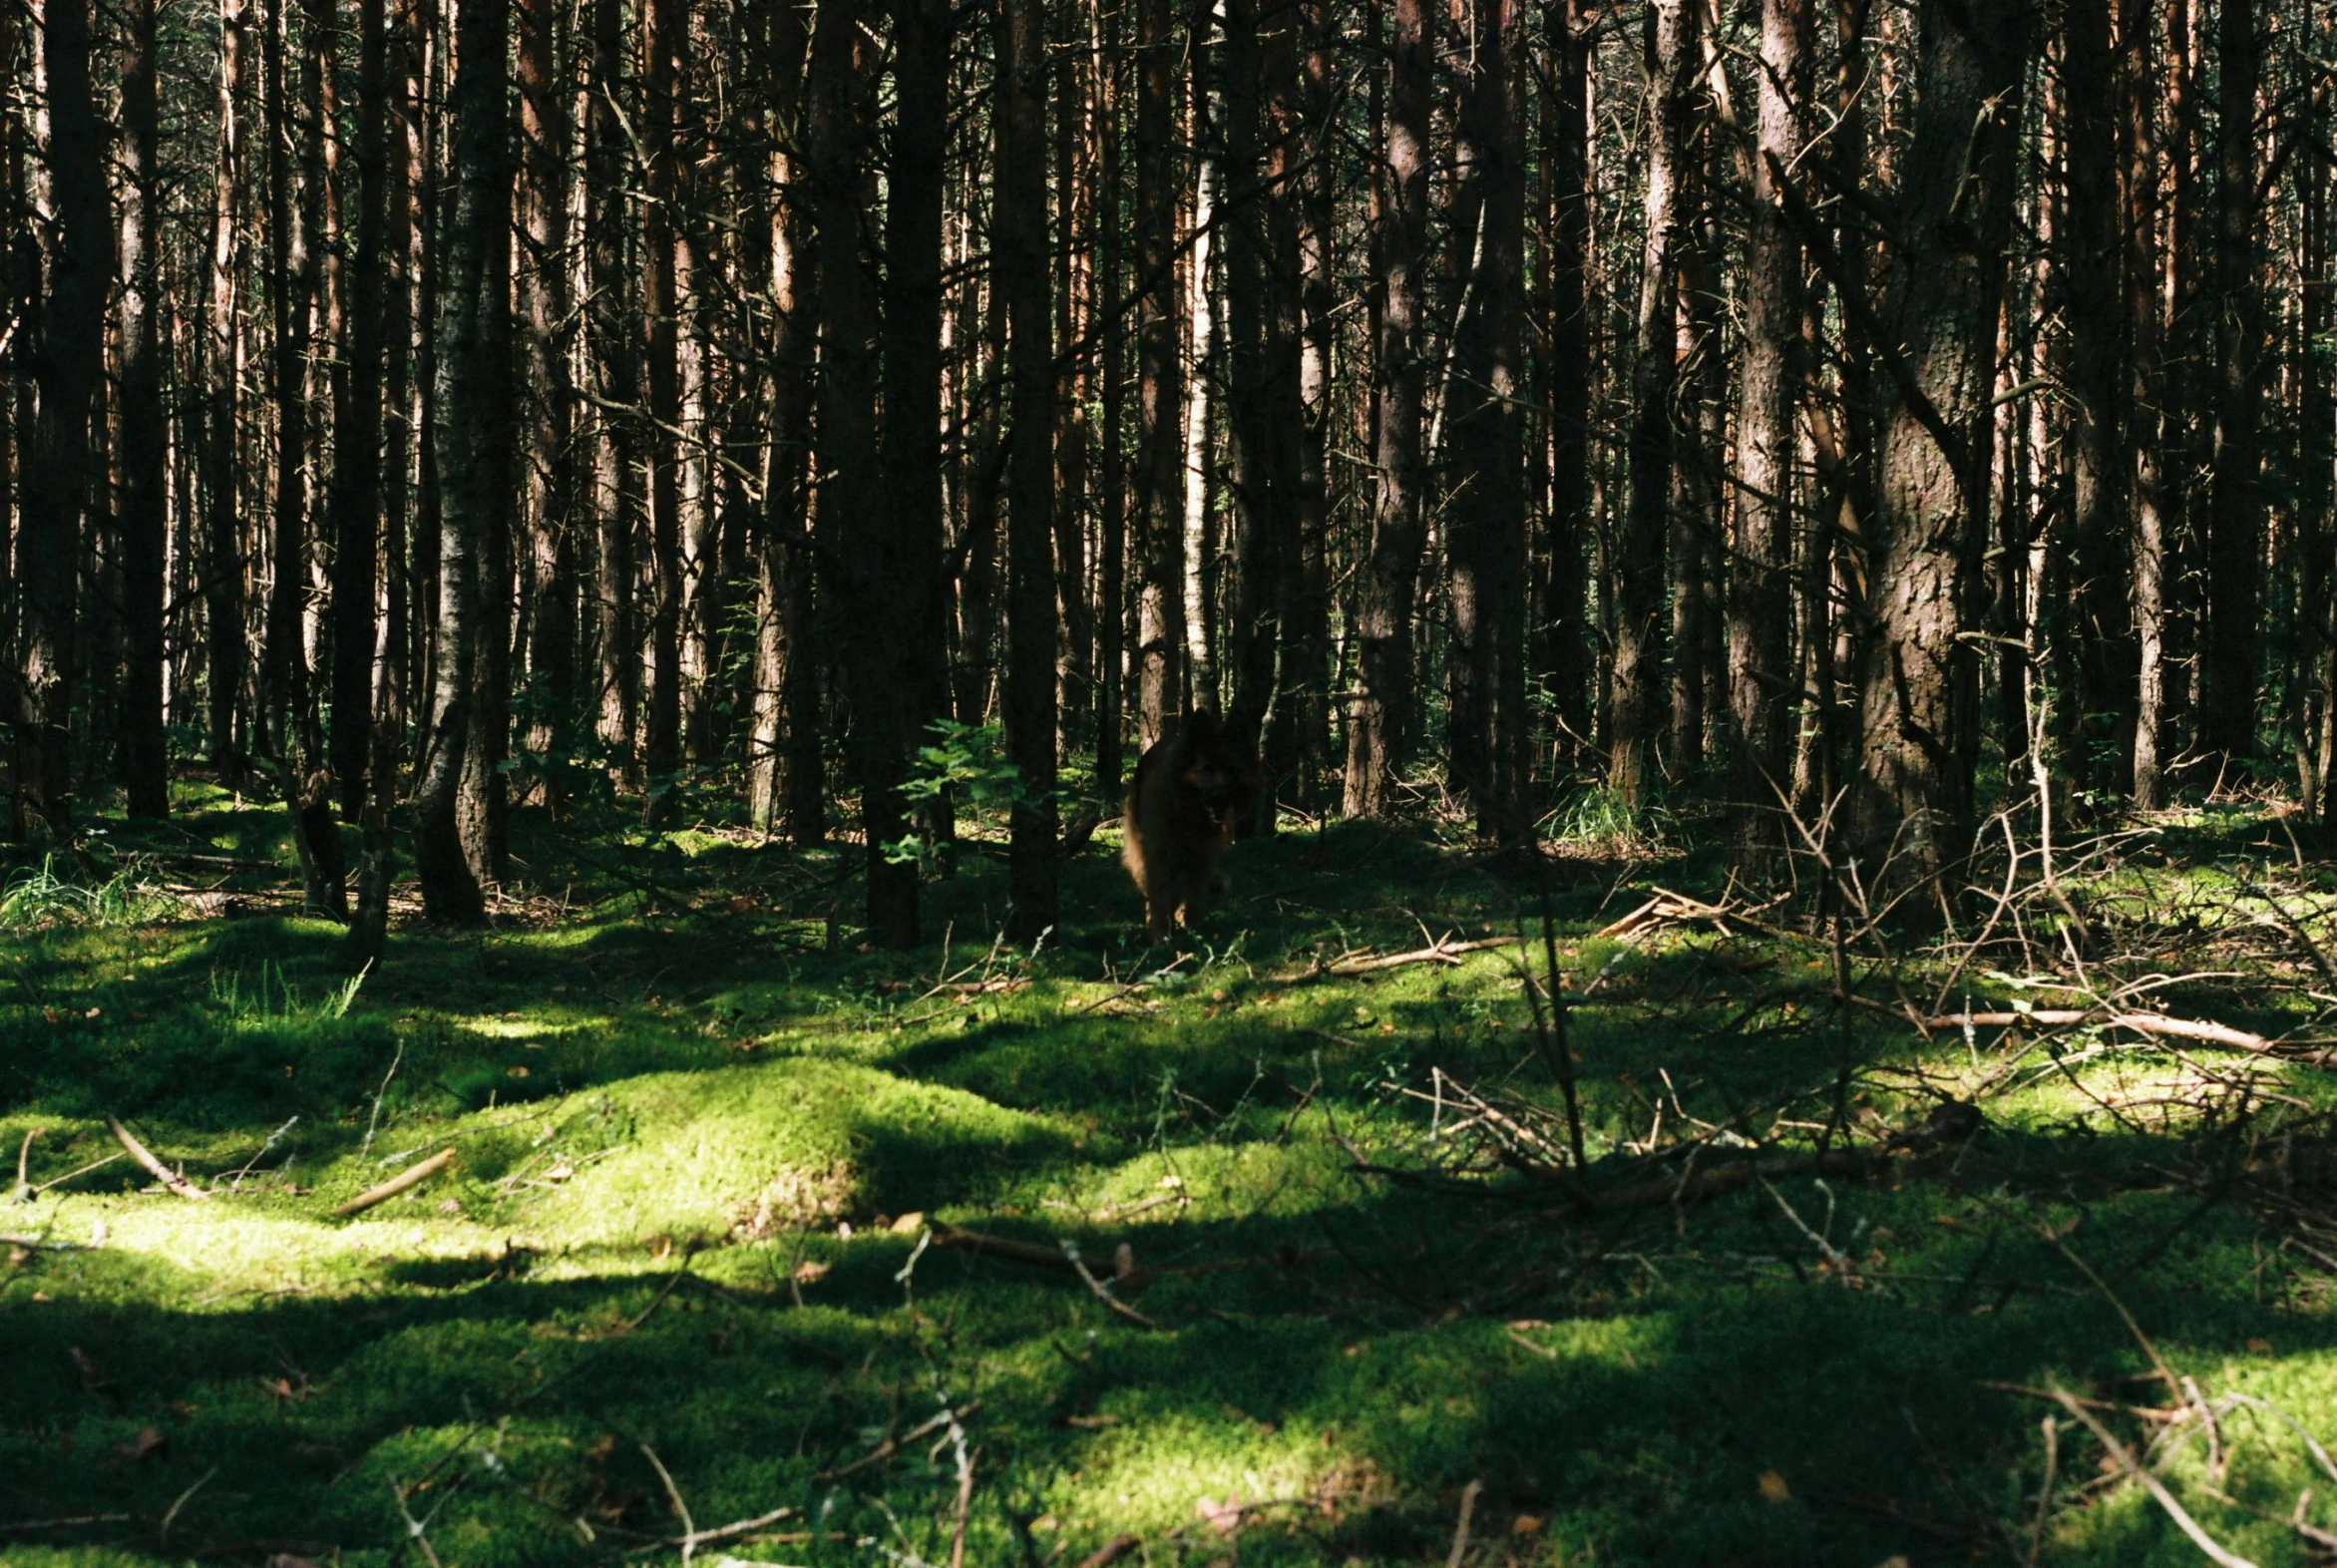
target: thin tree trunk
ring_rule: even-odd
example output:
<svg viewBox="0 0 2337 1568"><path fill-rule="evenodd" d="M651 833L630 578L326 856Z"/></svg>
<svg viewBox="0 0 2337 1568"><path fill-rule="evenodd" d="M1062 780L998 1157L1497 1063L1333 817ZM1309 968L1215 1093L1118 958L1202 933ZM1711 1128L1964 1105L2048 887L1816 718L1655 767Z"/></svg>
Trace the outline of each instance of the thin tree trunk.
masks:
<svg viewBox="0 0 2337 1568"><path fill-rule="evenodd" d="M514 497L509 464L516 433L511 405L509 276L512 162L507 94L510 0L458 0L450 215L434 323L436 392L433 434L441 492L438 638L429 745L415 799L415 853L427 912L433 920L459 925L482 924L486 915L477 834L483 816L463 798L475 788L467 762L474 754L470 730L501 716L481 709L479 679L489 621L481 596L503 586L486 580L491 531Z"/></svg>
<svg viewBox="0 0 2337 1568"><path fill-rule="evenodd" d="M2132 613L2136 642L2137 676L2132 764L2132 800L2137 809L2155 809L2164 801L2162 729L2166 712L2165 588L2168 512L2164 467L2166 426L2161 356L2162 269L2158 243L2160 157L2153 131L2158 95L2150 37L2155 9L2147 0L2126 0L2121 16L2119 57L2122 63L2121 134L2126 207L2125 282L2130 344L2130 413L2126 434L2133 460Z"/></svg>
<svg viewBox="0 0 2337 1568"><path fill-rule="evenodd" d="M643 71L639 130L648 183L641 217L642 272L648 426L647 433L650 562L651 570L650 683L645 750L648 822L659 827L672 821L680 763L682 579L680 525L682 455L674 439L681 421L675 207L680 186L677 134L680 54L687 44L686 0L645 0L641 11Z"/></svg>
<svg viewBox="0 0 2337 1568"><path fill-rule="evenodd" d="M575 515L578 487L572 440L574 404L570 354L569 168L573 135L557 53L560 7L552 0L520 0L518 60L522 143L520 221L527 261L518 276L528 433L525 507L533 596L529 614L528 671L540 701L550 707L531 740L532 748L553 758L547 773L548 803L556 804L562 762L574 744L578 618Z"/></svg>
<svg viewBox="0 0 2337 1568"><path fill-rule="evenodd" d="M1190 706L1215 712L1219 704L1211 594L1210 504L1213 488L1210 446L1213 363L1219 335L1211 290L1216 212L1222 176L1217 160L1203 153L1197 177L1194 215L1195 238L1190 252L1185 311L1190 333L1182 433L1181 585L1187 694ZM1193 91L1196 144L1204 137L1208 48L1196 47Z"/></svg>
<svg viewBox="0 0 2337 1568"><path fill-rule="evenodd" d="M1432 48L1423 0L1393 0L1389 103L1384 150L1385 209L1380 231L1377 277L1383 296L1374 385L1377 407L1373 443L1378 492L1358 612L1359 682L1351 707L1344 805L1348 816L1382 817L1390 812L1393 783L1407 751L1405 724L1414 678L1412 604L1424 542L1421 430L1426 348L1422 306L1427 214Z"/></svg>
<svg viewBox="0 0 2337 1568"><path fill-rule="evenodd" d="M1589 83L1595 15L1582 0L1570 0L1553 15L1549 80L1544 98L1548 129L1542 157L1549 182L1547 348L1543 363L1549 423L1550 485L1546 544L1547 572L1541 593L1534 674L1552 689L1560 757L1577 761L1596 728L1591 699L1596 679L1587 614L1587 558L1593 542L1591 415L1593 374L1588 273L1591 233Z"/></svg>
<svg viewBox="0 0 2337 1568"><path fill-rule="evenodd" d="M1127 493L1123 425L1126 388L1126 313L1121 309L1125 248L1121 223L1123 183L1118 9L1097 0L1090 13L1096 95L1094 121L1101 187L1097 195L1098 297L1104 308L1101 337L1099 490L1097 686L1095 714L1095 791L1106 811L1118 802L1122 787L1123 704L1125 695Z"/></svg>
<svg viewBox="0 0 2337 1568"><path fill-rule="evenodd" d="M87 526L92 476L99 466L89 438L103 389L104 335L112 245L104 166L104 139L91 84L91 13L88 0L45 0L38 13L38 75L46 111L43 159L48 175L54 229L41 245L45 292L40 300L32 365L40 403L23 472L17 550L19 704L16 719L18 820L64 838L73 832L73 714L78 675L79 558Z"/></svg>
<svg viewBox="0 0 2337 1568"><path fill-rule="evenodd" d="M1334 406L1338 292L1332 71L1336 33L1330 0L1308 0L1303 15L1304 46L1296 97L1281 127L1277 169L1296 183L1294 247L1296 272L1296 451L1290 468L1297 489L1291 504L1281 605L1282 653L1267 744L1269 771L1286 789L1293 805L1320 813L1322 781L1329 765L1331 660L1329 533L1332 525L1329 465Z"/></svg>
<svg viewBox="0 0 2337 1568"><path fill-rule="evenodd" d="M1135 286L1143 291L1137 313L1138 425L1135 493L1141 564L1137 616L1138 746L1151 746L1181 707L1185 639L1183 498L1179 309L1174 266L1176 215L1180 185L1174 105L1181 45L1170 0L1136 0Z"/></svg>
<svg viewBox="0 0 2337 1568"><path fill-rule="evenodd" d="M948 710L948 675L940 570L945 540L941 436L944 163L949 126L953 18L948 0L894 0L894 59L897 111L888 170L886 298L882 341L884 400L882 439L884 498L899 555L889 588L901 609L889 641L904 756L913 755L930 720ZM943 837L940 813L926 813L929 837Z"/></svg>
<svg viewBox="0 0 2337 1568"><path fill-rule="evenodd" d="M1479 199L1478 236L1469 287L1471 306L1455 327L1450 425L1455 485L1448 507L1451 628L1449 659L1451 784L1456 800L1474 811L1479 835L1507 846L1522 842L1527 827L1523 789L1525 519L1523 426L1517 408L1525 397L1523 263L1525 176L1517 101L1522 8L1518 0L1472 0L1472 69L1461 90L1457 137Z"/></svg>
<svg viewBox="0 0 2337 1568"><path fill-rule="evenodd" d="M644 446L635 409L639 395L638 332L629 303L637 294L626 260L625 223L629 145L622 117L623 0L592 0L591 106L587 126L587 234L591 338L598 375L599 437L596 449L595 508L599 528L595 616L599 667L599 736L613 754L613 770L620 785L637 780L640 671L635 546L642 500L639 475Z"/></svg>
<svg viewBox="0 0 2337 1568"><path fill-rule="evenodd" d="M807 136L808 182L821 247L818 532L823 563L833 582L832 620L852 716L848 747L862 798L870 938L883 948L908 948L918 941L919 871L915 859L892 858L909 825L902 789L908 769L914 694L896 685L895 651L912 609L900 595L902 530L880 501L876 415L878 363L874 342L878 301L864 257L870 242L866 193L869 68L864 60L860 10L854 0L822 6L812 39Z"/></svg>
<svg viewBox="0 0 2337 1568"><path fill-rule="evenodd" d="M365 780L373 749L372 699L376 657L376 587L382 519L383 360L385 352L389 168L386 0L360 0L358 12L357 218L350 310L346 413L336 421L331 511L334 546L332 569L333 648L331 758L346 816L359 817L369 801Z"/></svg>
<svg viewBox="0 0 2337 1568"><path fill-rule="evenodd" d="M238 218L243 140L240 121L246 10L244 0L221 0L218 127L203 314L205 397L203 468L208 757L221 784L239 784L245 769L237 723L245 650L237 443L241 358L239 282L244 270L246 240Z"/></svg>
<svg viewBox="0 0 2337 1568"><path fill-rule="evenodd" d="M2207 594L2200 740L2211 770L2224 773L2253 759L2264 519L2260 490L2262 439L2259 424L2265 309L2255 233L2260 220L2255 113L2261 66L2254 0L2220 0L2217 45L2218 92L2212 300L2215 313L2212 464L2207 527Z"/></svg>
<svg viewBox="0 0 2337 1568"><path fill-rule="evenodd" d="M1000 162L994 178L996 204L993 226L1002 302L1007 313L1011 433L1008 486L1008 635L1006 739L1022 787L1011 807L1009 935L1022 942L1040 942L1057 917L1056 751L1056 662L1058 639L1053 553L1053 379L1048 265L1046 84L1043 0L1002 0L996 38Z"/></svg>
<svg viewBox="0 0 2337 1568"><path fill-rule="evenodd" d="M2120 450L2129 382L2127 316L2116 282L2099 279L2092 270L2121 255L2115 93L2111 45L2112 0L2069 0L2064 9L2064 90L2067 174L2065 256L2071 258L2067 300L2072 391L2068 453L2072 476L2072 633L2077 679L2069 721L2080 752L2065 763L2068 774L2101 790L2124 792L2136 677L2127 551L2122 540L2127 472Z"/></svg>
<svg viewBox="0 0 2337 1568"><path fill-rule="evenodd" d="M1614 793L1632 809L1646 805L1656 790L1655 748L1662 693L1664 565L1675 436L1673 397L1677 381L1675 277L1680 236L1679 190L1690 119L1696 24L1689 0L1654 0L1651 8L1650 89L1642 211L1644 228L1636 342L1632 367L1629 495L1619 549L1609 779Z"/></svg>
<svg viewBox="0 0 2337 1568"><path fill-rule="evenodd" d="M1745 269L1746 338L1740 380L1735 508L1737 524L1728 601L1733 835L1747 870L1767 873L1787 844L1779 806L1789 785L1794 687L1790 631L1794 426L1794 366L1804 313L1801 247L1781 208L1774 181L1799 153L1811 80L1808 0L1763 0L1756 98L1756 129Z"/></svg>
<svg viewBox="0 0 2337 1568"><path fill-rule="evenodd" d="M164 360L159 338L162 231L155 0L128 0L122 90L124 201L120 224L122 449L120 453L126 672L121 719L119 767L131 816L162 817L169 813L169 774L165 735L165 577L168 540L167 418L163 394Z"/></svg>

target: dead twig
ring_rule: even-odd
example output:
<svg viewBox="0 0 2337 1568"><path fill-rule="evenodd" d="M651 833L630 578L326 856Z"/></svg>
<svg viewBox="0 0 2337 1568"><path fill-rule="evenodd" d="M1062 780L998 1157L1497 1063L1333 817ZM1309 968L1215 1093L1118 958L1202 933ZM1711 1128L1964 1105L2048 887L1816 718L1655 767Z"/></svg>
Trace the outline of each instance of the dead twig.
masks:
<svg viewBox="0 0 2337 1568"><path fill-rule="evenodd" d="M2140 1483L2178 1528L2219 1568L2257 1568L2251 1561L2225 1549L2202 1528L2155 1474L2141 1464L2097 1416L2057 1386L2049 1391L2072 1415L2087 1426L2121 1470Z"/></svg>
<svg viewBox="0 0 2337 1568"><path fill-rule="evenodd" d="M174 1194L192 1201L207 1201L210 1195L169 1168L137 1139L118 1118L108 1116L107 1121L113 1135L131 1157Z"/></svg>
<svg viewBox="0 0 2337 1568"><path fill-rule="evenodd" d="M906 1432L887 1437L866 1454L846 1464L818 1472L813 1478L817 1484L826 1484L841 1479L890 1458L905 1447L974 1415L981 1408L981 1401L976 1398L958 1408L945 1410Z"/></svg>
<svg viewBox="0 0 2337 1568"><path fill-rule="evenodd" d="M1138 1537L1123 1534L1114 1537L1079 1562L1076 1568L1106 1568L1138 1549L1141 1543Z"/></svg>
<svg viewBox="0 0 2337 1568"><path fill-rule="evenodd" d="M1481 1479L1472 1479L1463 1489L1460 1500L1458 1521L1445 1568L1460 1568L1468 1548L1474 1508L1483 1485Z"/></svg>
<svg viewBox="0 0 2337 1568"><path fill-rule="evenodd" d="M20 1146L13 1197L14 1202L20 1205L30 1202L35 1193L29 1181L29 1152L33 1142L45 1131L37 1125L28 1129Z"/></svg>
<svg viewBox="0 0 2337 1568"><path fill-rule="evenodd" d="M2213 1021L2177 1018L2155 1013L2075 1008L2038 1008L2025 1011L1989 1011L1937 1015L1921 1021L1926 1028L1938 1029L2039 1026L2054 1027L2089 1024L2119 1027L2152 1036L2186 1039L2260 1054L2293 1055L2304 1054L2298 1046Z"/></svg>
<svg viewBox="0 0 2337 1568"><path fill-rule="evenodd" d="M420 1185L450 1166L456 1157L455 1149L448 1146L334 1209L332 1213L337 1217L348 1217L365 1211Z"/></svg>

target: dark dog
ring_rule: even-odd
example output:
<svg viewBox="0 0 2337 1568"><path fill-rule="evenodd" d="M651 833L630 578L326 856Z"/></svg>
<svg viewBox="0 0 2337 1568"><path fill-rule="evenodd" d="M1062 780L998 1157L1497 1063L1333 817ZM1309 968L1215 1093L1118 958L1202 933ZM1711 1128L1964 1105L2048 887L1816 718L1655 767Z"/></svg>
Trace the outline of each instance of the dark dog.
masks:
<svg viewBox="0 0 2337 1568"><path fill-rule="evenodd" d="M1172 936L1181 913L1188 925L1210 893L1218 860L1256 806L1261 788L1253 748L1227 729L1215 713L1205 710L1191 713L1142 755L1125 803L1123 861L1145 901L1148 934L1157 939Z"/></svg>

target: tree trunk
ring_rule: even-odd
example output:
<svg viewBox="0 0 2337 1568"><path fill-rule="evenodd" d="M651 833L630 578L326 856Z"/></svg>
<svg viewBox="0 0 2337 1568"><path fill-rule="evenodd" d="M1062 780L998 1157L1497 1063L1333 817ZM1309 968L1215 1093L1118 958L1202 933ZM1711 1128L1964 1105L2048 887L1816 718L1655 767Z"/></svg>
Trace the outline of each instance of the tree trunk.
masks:
<svg viewBox="0 0 2337 1568"><path fill-rule="evenodd" d="M2217 180L2213 258L2214 359L2212 463L2206 538L2206 618L2200 739L2211 779L2237 785L2229 771L2254 759L2255 707L2264 528L2259 420L2265 305L2258 265L2256 229L2261 215L2257 192L2256 105L2261 69L2254 0L2220 0L2218 32Z"/></svg>
<svg viewBox="0 0 2337 1568"><path fill-rule="evenodd" d="M389 171L385 0L360 0L358 17L357 213L348 341L346 414L336 420L333 478L330 506L334 548L332 562L331 765L340 787L343 814L355 819L367 809L366 776L372 753L372 689L376 656L376 586L382 518L382 430Z"/></svg>
<svg viewBox="0 0 2337 1568"><path fill-rule="evenodd" d="M1546 575L1541 586L1533 674L1550 690L1558 733L1555 748L1562 759L1577 760L1596 729L1591 699L1595 678L1587 613L1587 558L1593 542L1591 408L1593 374L1588 276L1591 236L1589 83L1595 14L1582 0L1571 0L1553 15L1549 81L1544 93L1544 168L1551 192L1547 210L1546 351L1541 358L1548 433L1550 484L1547 516Z"/></svg>
<svg viewBox="0 0 2337 1568"><path fill-rule="evenodd" d="M1880 353L1891 356L1893 391L1881 421L1881 484L1870 555L1869 641L1861 673L1861 773L1852 796L1853 828L1868 887L1910 886L1932 873L1954 882L1954 869L1971 843L1973 776L1978 744L1978 651L1980 560L1989 536L1986 446L1994 389L1993 348L2017 171L2015 156L2034 14L2030 0L1984 0L1967 11L1930 7L1921 14L1916 122L1896 218L1902 243L1893 258Z"/></svg>
<svg viewBox="0 0 2337 1568"><path fill-rule="evenodd" d="M680 185L677 133L680 53L686 46L686 0L644 0L641 10L643 69L639 131L648 186L640 219L648 427L646 431L651 569L650 687L646 732L647 818L652 827L672 822L680 762L682 570L680 528L682 454L674 438L681 421L676 254L679 241L674 215Z"/></svg>
<svg viewBox="0 0 2337 1568"><path fill-rule="evenodd" d="M1125 697L1127 493L1123 438L1127 312L1122 309L1125 245L1121 223L1123 190L1119 10L1097 2L1090 11L1096 91L1094 117L1100 189L1097 195L1098 298L1102 305L1100 399L1097 682L1095 716L1095 792L1106 812L1119 803L1123 781L1123 705Z"/></svg>
<svg viewBox="0 0 2337 1568"><path fill-rule="evenodd" d="M43 148L55 222L41 247L45 289L34 325L32 367L40 404L23 470L17 550L19 704L16 718L18 819L64 839L73 833L73 712L77 689L79 567L97 455L91 451L91 425L103 389L104 335L112 246L104 166L105 142L91 83L91 12L88 0L47 0L38 14L40 86L47 111Z"/></svg>
<svg viewBox="0 0 2337 1568"><path fill-rule="evenodd" d="M1529 826L1523 789L1525 521L1523 426L1517 409L1524 399L1523 256L1525 175L1517 104L1522 15L1520 0L1472 0L1472 67L1462 87L1457 127L1459 151L1479 196L1478 239L1469 287L1471 306L1455 326L1453 399L1449 414L1454 486L1448 509L1451 617L1449 659L1451 786L1457 802L1474 811L1479 835L1508 847L1522 842Z"/></svg>
<svg viewBox="0 0 2337 1568"><path fill-rule="evenodd" d="M1424 541L1421 421L1426 353L1422 302L1427 218L1432 48L1423 0L1392 0L1393 31L1383 178L1386 203L1380 229L1377 280L1383 296L1374 385L1377 407L1373 442L1378 491L1358 610L1359 686L1351 705L1344 808L1349 816L1385 817L1408 740L1403 728L1413 681L1412 604Z"/></svg>
<svg viewBox="0 0 2337 1568"><path fill-rule="evenodd" d="M160 191L155 0L128 0L122 79L123 209L121 216L121 514L126 667L120 727L119 767L131 816L162 817L169 813L169 773L165 734L165 572L168 541L167 418L163 394L164 360L160 341L162 212Z"/></svg>
<svg viewBox="0 0 2337 1568"><path fill-rule="evenodd" d="M1745 345L1741 367L1737 436L1736 531L1728 604L1733 836L1745 869L1766 875L1788 844L1779 805L1789 797L1795 681L1791 656L1792 485L1795 444L1795 357L1804 317L1801 247L1783 212L1773 174L1797 157L1803 141L1802 106L1808 101L1811 79L1808 0L1762 0L1752 205L1745 260Z"/></svg>
<svg viewBox="0 0 2337 1568"><path fill-rule="evenodd" d="M817 512L821 558L832 582L834 639L853 714L847 743L862 798L870 936L880 947L908 948L918 941L919 869L914 858L896 861L890 855L907 835L908 815L902 793L909 761L914 694L897 685L896 649L915 609L902 595L903 530L878 499L876 299L866 257L870 240L865 186L870 85L859 9L854 0L839 0L819 11L811 48L806 144L809 191L820 242L819 490Z"/></svg>
<svg viewBox="0 0 2337 1568"><path fill-rule="evenodd" d="M2063 764L2069 776L2102 791L2125 792L2137 680L2128 568L2131 557L2124 545L2126 470L2119 444L2127 424L2128 320L2115 277L2122 246L2110 0L2069 0L2064 9L2063 101L2066 106L2066 234L2071 392L2068 455L2072 476L2072 638L2077 678L2068 728L2079 752ZM2093 269L2110 267L2107 279Z"/></svg>
<svg viewBox="0 0 2337 1568"><path fill-rule="evenodd" d="M904 757L914 755L930 720L948 709L948 673L940 571L945 539L941 435L944 164L949 125L953 16L947 0L895 0L894 65L898 109L888 170L886 301L883 331L884 424L882 434L884 501L900 552L891 588L901 609L889 642ZM941 837L939 820L929 811L924 826L929 837Z"/></svg>
<svg viewBox="0 0 2337 1568"><path fill-rule="evenodd" d="M643 451L638 415L637 327L628 304L637 291L626 261L626 188L630 163L627 130L622 117L623 0L592 0L591 105L587 125L586 173L588 201L586 217L592 357L599 374L595 490L598 535L595 618L599 668L599 736L612 753L612 769L620 786L636 780L640 687L640 647L636 597L636 541L642 498L639 477Z"/></svg>
<svg viewBox="0 0 2337 1568"><path fill-rule="evenodd" d="M2158 242L2160 165L2154 130L2157 89L2150 38L2155 9L2147 0L2126 0L2120 19L2121 103L2120 127L2125 198L2125 293L2130 336L2128 441L2133 461L2132 606L2137 676L2132 763L2132 800L2137 809L2156 809L2164 800L2162 724L2165 712L2165 582L2167 515L2163 453L2165 434L2161 340L2162 275Z"/></svg>
<svg viewBox="0 0 2337 1568"><path fill-rule="evenodd" d="M1297 807L1320 813L1322 781L1329 765L1331 662L1330 624L1331 433L1335 410L1334 356L1337 339L1338 274L1332 72L1336 33L1330 0L1308 0L1303 13L1304 49L1295 101L1281 126L1276 171L1296 185L1294 244L1296 275L1296 407L1285 415L1296 420L1296 451L1289 470L1297 488L1291 500L1281 604L1282 655L1267 743L1268 768Z"/></svg>
<svg viewBox="0 0 2337 1568"><path fill-rule="evenodd" d="M1677 379L1676 275L1680 242L1680 183L1690 125L1697 19L1687 0L1652 0L1650 78L1642 214L1644 227L1636 344L1632 367L1629 493L1618 562L1609 786L1626 805L1636 809L1651 801L1656 787L1655 742L1661 718L1665 553L1675 437L1673 400Z"/></svg>
<svg viewBox="0 0 2337 1568"><path fill-rule="evenodd" d="M1138 747L1149 747L1182 706L1184 618L1183 496L1179 311L1175 281L1176 217L1179 188L1175 102L1181 39L1174 27L1171 0L1136 0L1135 286L1142 294L1137 310L1138 420L1135 497L1141 562L1137 611Z"/></svg>
<svg viewBox="0 0 2337 1568"><path fill-rule="evenodd" d="M243 579L237 439L242 344L239 282L244 270L246 241L238 216L243 138L240 123L245 19L245 0L221 0L216 162L203 307L205 406L203 468L208 758L222 786L240 784L244 766L237 721L244 671Z"/></svg>
<svg viewBox="0 0 2337 1568"><path fill-rule="evenodd" d="M556 60L560 10L553 0L520 0L519 72L522 156L519 220L528 258L518 277L528 430L525 504L533 602L529 605L528 676L537 701L550 711L541 715L530 746L546 757L547 804L557 804L561 773L574 742L578 621L575 520L578 480L572 442L574 395L570 366L569 167L573 138L564 77Z"/></svg>
<svg viewBox="0 0 2337 1568"><path fill-rule="evenodd" d="M498 710L481 711L479 681L489 618L480 598L503 585L485 581L491 532L514 498L509 465L515 434L510 385L509 231L513 184L507 96L510 0L458 0L451 197L434 325L436 390L433 435L441 493L438 640L429 745L415 799L415 853L427 912L433 920L459 925L480 925L486 916L476 836L484 816L471 801L472 727L499 719Z"/></svg>
<svg viewBox="0 0 2337 1568"><path fill-rule="evenodd" d="M1053 382L1048 257L1046 84L1043 0L1001 0L996 40L999 128L993 229L999 269L998 286L1008 318L1009 416L1007 745L1022 786L1011 808L1009 935L1021 942L1038 943L1057 919L1056 753L1056 658L1058 641L1053 553Z"/></svg>

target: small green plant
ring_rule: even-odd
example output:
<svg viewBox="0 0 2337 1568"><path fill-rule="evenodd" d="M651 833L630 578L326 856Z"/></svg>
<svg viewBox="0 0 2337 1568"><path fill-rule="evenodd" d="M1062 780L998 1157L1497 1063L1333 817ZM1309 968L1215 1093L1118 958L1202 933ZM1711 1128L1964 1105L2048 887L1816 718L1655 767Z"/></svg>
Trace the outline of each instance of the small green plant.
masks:
<svg viewBox="0 0 2337 1568"><path fill-rule="evenodd" d="M940 718L927 726L934 743L922 747L901 792L910 801L925 804L951 792L961 805L978 810L1009 807L1027 798L1018 769L1004 757L1002 727L994 723L975 726ZM884 846L885 857L893 864L915 863L930 871L940 856L940 847L916 833Z"/></svg>
<svg viewBox="0 0 2337 1568"><path fill-rule="evenodd" d="M225 1014L230 1026L268 1027L288 1023L338 1020L346 1017L370 970L364 971L330 986L313 1001L305 999L274 960L265 960L248 987L240 975L215 972L209 980L210 1002Z"/></svg>
<svg viewBox="0 0 2337 1568"><path fill-rule="evenodd" d="M181 914L182 903L166 890L141 877L137 865L127 865L102 882L93 884L75 882L58 874L54 856L46 856L39 867L22 870L0 886L0 932L27 932L60 926L118 928L166 920Z"/></svg>

